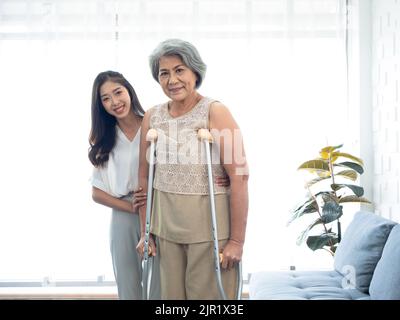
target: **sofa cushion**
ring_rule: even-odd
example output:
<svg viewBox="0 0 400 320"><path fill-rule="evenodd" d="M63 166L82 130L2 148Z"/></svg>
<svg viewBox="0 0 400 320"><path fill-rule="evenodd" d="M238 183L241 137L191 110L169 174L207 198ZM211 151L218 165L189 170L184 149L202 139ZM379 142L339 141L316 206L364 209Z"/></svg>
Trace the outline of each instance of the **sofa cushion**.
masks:
<svg viewBox="0 0 400 320"><path fill-rule="evenodd" d="M382 254L383 249L390 232L396 223L393 221L388 220L370 212L359 211L355 215L343 236L342 240L335 253L334 266L335 270L348 278L352 278L356 288L365 293L368 293L369 286L376 266Z"/></svg>
<svg viewBox="0 0 400 320"><path fill-rule="evenodd" d="M349 288L346 284L346 279L338 272L332 270L330 271L272 271L256 272L251 275L249 286L249 298L257 300L301 300L305 299L310 300L328 300L344 299L348 300L369 299L369 295L365 294L354 288Z"/></svg>
<svg viewBox="0 0 400 320"><path fill-rule="evenodd" d="M382 256L377 265L372 278L369 291L372 299L381 300L400 300L400 225L396 225L392 230L389 236L383 251Z"/></svg>

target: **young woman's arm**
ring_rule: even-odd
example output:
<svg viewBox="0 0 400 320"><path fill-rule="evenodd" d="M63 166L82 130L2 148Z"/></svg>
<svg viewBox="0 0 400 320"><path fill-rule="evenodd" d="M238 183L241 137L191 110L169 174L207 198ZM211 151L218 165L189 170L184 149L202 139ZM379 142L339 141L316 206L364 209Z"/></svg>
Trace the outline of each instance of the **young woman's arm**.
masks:
<svg viewBox="0 0 400 320"><path fill-rule="evenodd" d="M92 198L95 202L111 208L115 209L129 213L137 213L139 207L145 203L146 199L146 194L140 189L134 191L134 198L132 202L125 200L119 199L110 195L102 190L92 186Z"/></svg>
<svg viewBox="0 0 400 320"><path fill-rule="evenodd" d="M248 212L248 183L249 173L243 145L242 136L239 128L228 109L222 103L216 102L212 104L210 111L210 129L219 148L222 163L229 177L231 186L230 203L230 238L223 250L223 260L221 266L223 268L229 268L233 267L234 263L240 261L242 257L246 228Z"/></svg>

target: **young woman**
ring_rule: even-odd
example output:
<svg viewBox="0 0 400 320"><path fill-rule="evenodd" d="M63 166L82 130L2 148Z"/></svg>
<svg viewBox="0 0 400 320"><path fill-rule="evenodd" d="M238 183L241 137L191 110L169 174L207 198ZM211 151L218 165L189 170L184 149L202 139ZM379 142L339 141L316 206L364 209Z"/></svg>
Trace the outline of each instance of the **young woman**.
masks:
<svg viewBox="0 0 400 320"><path fill-rule="evenodd" d="M110 230L110 246L114 273L118 289L118 295L120 299L142 299L142 268L141 259L135 249L141 237L138 208L146 202L146 190L138 189L138 178L140 131L141 124L144 112L133 87L120 73L112 71L100 72L93 82L91 110L91 124L89 158L94 167L92 178L92 197L94 201L113 209ZM158 256L153 258L152 284L150 291L150 299L160 299L160 290Z"/></svg>

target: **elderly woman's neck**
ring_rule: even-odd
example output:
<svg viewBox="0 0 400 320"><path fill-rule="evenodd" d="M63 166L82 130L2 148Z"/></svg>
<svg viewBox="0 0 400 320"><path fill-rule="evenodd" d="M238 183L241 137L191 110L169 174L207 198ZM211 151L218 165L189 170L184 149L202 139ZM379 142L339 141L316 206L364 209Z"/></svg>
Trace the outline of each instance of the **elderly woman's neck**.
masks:
<svg viewBox="0 0 400 320"><path fill-rule="evenodd" d="M196 92L195 94L191 95L185 99L183 100L172 100L169 104L169 109L172 114L176 116L176 115L180 115L185 113L191 110L202 98L200 94Z"/></svg>

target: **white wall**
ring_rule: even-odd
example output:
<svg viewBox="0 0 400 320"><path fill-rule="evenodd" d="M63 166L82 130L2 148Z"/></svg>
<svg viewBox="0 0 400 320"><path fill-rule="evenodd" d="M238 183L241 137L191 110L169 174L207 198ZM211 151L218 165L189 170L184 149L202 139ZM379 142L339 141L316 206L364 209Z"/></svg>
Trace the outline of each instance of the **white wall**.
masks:
<svg viewBox="0 0 400 320"><path fill-rule="evenodd" d="M400 69L400 0L373 0L371 4L372 22L372 117L373 121L372 130L374 159L373 182L373 200L375 204L375 211L383 216L400 222L400 148L399 144L400 126L400 106L399 91Z"/></svg>
<svg viewBox="0 0 400 320"><path fill-rule="evenodd" d="M371 0L351 0L349 5L348 34L348 119L348 129L347 142L351 147L355 154L359 154L364 161L364 174L360 176L360 184L364 189L364 196L371 201L373 200L373 172L374 162L372 144L372 117L371 62L372 48L371 43L372 39ZM374 211L374 205L361 205L362 209L370 211ZM360 205L354 205L354 212L359 209Z"/></svg>

